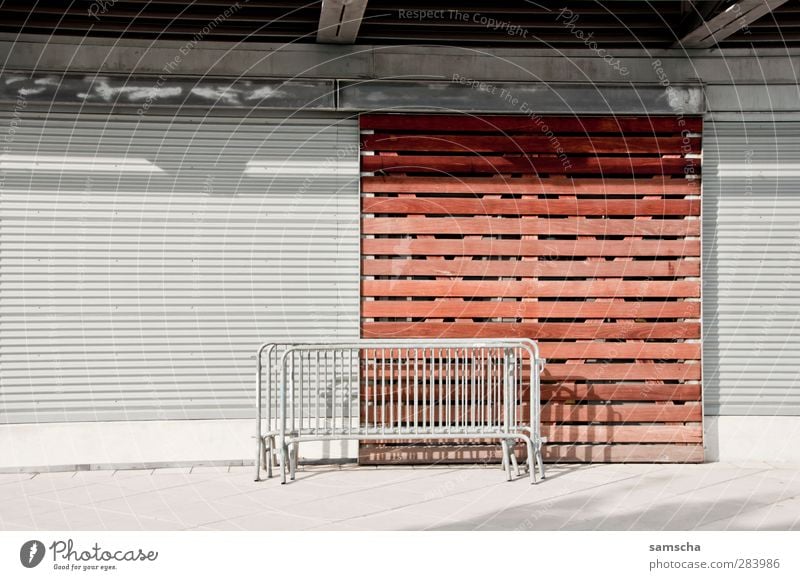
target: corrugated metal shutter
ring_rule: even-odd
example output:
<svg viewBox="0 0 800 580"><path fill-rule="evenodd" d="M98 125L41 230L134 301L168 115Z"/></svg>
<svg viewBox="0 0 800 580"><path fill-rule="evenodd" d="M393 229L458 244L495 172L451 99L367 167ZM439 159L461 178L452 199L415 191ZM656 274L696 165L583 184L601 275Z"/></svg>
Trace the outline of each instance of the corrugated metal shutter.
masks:
<svg viewBox="0 0 800 580"><path fill-rule="evenodd" d="M800 222L800 122L709 122L704 133L704 273L704 378L706 413L728 415L792 415L800 413Z"/></svg>
<svg viewBox="0 0 800 580"><path fill-rule="evenodd" d="M322 117L251 119L30 113L19 107L3 111L2 190L0 244L0 311L2 331L0 342L0 422L250 417L252 413L254 354L259 343L268 339L301 340L358 336L359 215L357 121Z"/></svg>

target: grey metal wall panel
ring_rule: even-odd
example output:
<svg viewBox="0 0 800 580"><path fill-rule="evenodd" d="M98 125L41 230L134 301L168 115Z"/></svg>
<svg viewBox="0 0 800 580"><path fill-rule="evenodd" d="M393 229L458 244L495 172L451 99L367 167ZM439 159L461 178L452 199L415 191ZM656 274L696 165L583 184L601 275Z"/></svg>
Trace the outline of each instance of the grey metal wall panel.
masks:
<svg viewBox="0 0 800 580"><path fill-rule="evenodd" d="M707 413L729 415L800 415L800 234L800 122L744 121L738 122L710 122L704 128L704 231L703 307L704 311L704 394Z"/></svg>
<svg viewBox="0 0 800 580"><path fill-rule="evenodd" d="M529 83L500 83L484 82L455 75L451 80L426 82L414 81L376 80L350 82L338 81L338 108L342 110L365 111L392 110L449 112L453 111L472 112L491 112L529 115L549 113L566 114L584 113L593 114L696 114L706 111L703 90L698 86L676 86L642 85L634 87L630 85L615 86L578 84Z"/></svg>
<svg viewBox="0 0 800 580"><path fill-rule="evenodd" d="M37 114L16 106L1 112L0 194L0 422L249 417L252 413L254 356L257 345L264 340L303 340L358 337L359 263L358 130L356 120L304 117L244 120L229 118Z"/></svg>

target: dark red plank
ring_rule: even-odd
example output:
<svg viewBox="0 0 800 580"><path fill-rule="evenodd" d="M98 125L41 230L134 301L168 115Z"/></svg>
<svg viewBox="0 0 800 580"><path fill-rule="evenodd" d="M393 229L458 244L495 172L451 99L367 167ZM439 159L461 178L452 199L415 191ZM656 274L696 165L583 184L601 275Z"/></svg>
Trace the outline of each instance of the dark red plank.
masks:
<svg viewBox="0 0 800 580"><path fill-rule="evenodd" d="M585 134L596 133L640 133L650 135L657 133L680 133L685 130L699 133L702 129L702 117L651 116L550 116L535 118L524 116L500 115L413 115L405 114L364 114L359 117L360 129L419 131L423 132L440 131L471 132L526 132L537 134L545 132L543 125L552 132Z"/></svg>
<svg viewBox="0 0 800 580"><path fill-rule="evenodd" d="M661 297L683 298L700 297L700 283L696 281L671 281L663 282L641 281L542 281L534 280L518 281L392 280L362 280L362 296L429 297L584 297Z"/></svg>
<svg viewBox="0 0 800 580"><path fill-rule="evenodd" d="M362 234L458 234L465 235L474 234L497 235L501 234L522 235L623 235L646 236L698 236L700 232L700 220L657 219L642 221L636 221L628 219L547 218L535 219L517 219L511 218L499 219L491 217L456 218L442 217L438 218L418 217L396 218L363 218L362 223Z"/></svg>
<svg viewBox="0 0 800 580"><path fill-rule="evenodd" d="M424 177L365 176L361 180L363 193L428 193L432 194L461 193L486 194L490 193L513 194L612 195L700 195L700 181L682 178L664 177L659 176L646 179L632 179L608 178L604 179L579 177L569 178L563 176L553 177L452 177L446 176Z"/></svg>
<svg viewBox="0 0 800 580"><path fill-rule="evenodd" d="M472 260L447 260L443 258L428 258L419 260L399 259L362 259L362 274L372 276L381 275L404 276L468 276L491 277L504 276L537 277L651 277L700 276L700 260L647 260L625 261L572 261Z"/></svg>
<svg viewBox="0 0 800 580"><path fill-rule="evenodd" d="M657 405L646 403L618 404L572 405L560 403L549 403L542 406L541 415L543 422L566 423L590 422L609 423L675 422L698 422L702 420L702 409L699 404L687 405Z"/></svg>
<svg viewBox="0 0 800 580"><path fill-rule="evenodd" d="M652 256L671 257L700 256L700 240L679 240L675 241L637 240L610 241L606 240L588 241L528 240L487 240L363 239L362 244L362 252L366 255L405 256L531 256L558 257L583 256Z"/></svg>
<svg viewBox="0 0 800 580"><path fill-rule="evenodd" d="M362 322L361 329L364 338L493 338L574 339L621 338L626 339L683 339L700 338L700 325L696 322L662 323L596 323L592 322L578 323L465 323L415 322Z"/></svg>
<svg viewBox="0 0 800 580"><path fill-rule="evenodd" d="M616 318L623 319L646 318L698 318L700 314L700 301L692 302L591 302L539 301L535 302L509 301L406 301L366 300L362 302L362 316L367 318L374 317L394 318L403 317L426 318L575 318ZM666 348L662 345L658 347L662 353Z"/></svg>
<svg viewBox="0 0 800 580"><path fill-rule="evenodd" d="M561 383L553 384L543 383L541 387L542 400L565 401L648 401L652 402L673 401L700 401L701 395L701 387L700 383L692 384L623 383L611 384L577 384Z"/></svg>
<svg viewBox="0 0 800 580"><path fill-rule="evenodd" d="M536 174L540 173L557 174L596 173L604 175L680 175L699 172L700 160L696 158L663 158L641 157L634 158L612 157L573 157L562 159L555 157L497 156L448 156L426 155L374 155L361 157L361 171L372 172L383 171L393 173L517 173Z"/></svg>
<svg viewBox="0 0 800 580"><path fill-rule="evenodd" d="M440 215L444 216L470 214L477 215L501 215L514 216L527 215L556 216L602 216L606 215L635 216L700 216L701 200L559 200L427 198L365 197L362 200L362 209L365 214L395 214Z"/></svg>
<svg viewBox="0 0 800 580"><path fill-rule="evenodd" d="M501 153L533 153L556 154L565 153L600 154L617 153L667 155L677 155L700 152L700 138L636 136L600 137L602 136L561 137L556 140L540 135L498 136L472 135L451 135L387 134L379 133L362 135L361 140L362 150L373 151L418 152Z"/></svg>

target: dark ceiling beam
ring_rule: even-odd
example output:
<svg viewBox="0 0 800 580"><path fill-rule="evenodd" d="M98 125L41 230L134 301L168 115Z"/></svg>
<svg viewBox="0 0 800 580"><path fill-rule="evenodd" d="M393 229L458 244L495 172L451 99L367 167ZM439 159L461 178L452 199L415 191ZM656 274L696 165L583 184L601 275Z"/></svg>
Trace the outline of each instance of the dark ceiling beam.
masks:
<svg viewBox="0 0 800 580"><path fill-rule="evenodd" d="M353 44L356 39L367 4L367 0L323 0L321 10L317 36L317 43Z"/></svg>
<svg viewBox="0 0 800 580"><path fill-rule="evenodd" d="M693 48L711 48L738 31L745 29L755 21L779 7L789 0L739 0L721 12L700 24L685 35L676 43L674 47Z"/></svg>

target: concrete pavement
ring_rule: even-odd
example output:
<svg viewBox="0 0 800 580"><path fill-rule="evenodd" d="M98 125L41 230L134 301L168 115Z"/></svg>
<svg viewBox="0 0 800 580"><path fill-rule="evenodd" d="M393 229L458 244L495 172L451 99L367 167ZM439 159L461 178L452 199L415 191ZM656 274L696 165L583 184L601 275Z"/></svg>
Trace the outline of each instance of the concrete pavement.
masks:
<svg viewBox="0 0 800 580"><path fill-rule="evenodd" d="M196 468L25 474L0 474L0 530L532 530L800 530L800 468L774 465L714 463L699 465L549 465L548 479L532 487L526 478L508 483L499 467L412 467L301 466L296 481L282 487L277 478L254 483L251 467Z"/></svg>

